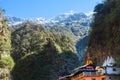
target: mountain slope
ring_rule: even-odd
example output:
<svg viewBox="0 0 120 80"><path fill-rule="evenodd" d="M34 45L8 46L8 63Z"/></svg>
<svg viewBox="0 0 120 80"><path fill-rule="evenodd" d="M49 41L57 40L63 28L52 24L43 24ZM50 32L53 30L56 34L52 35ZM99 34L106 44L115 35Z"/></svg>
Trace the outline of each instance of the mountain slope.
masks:
<svg viewBox="0 0 120 80"><path fill-rule="evenodd" d="M23 26L24 24L24 22L32 22L36 24L42 24L44 28L46 28L54 32L55 31L61 32L65 34L68 32L71 33L67 35L69 36L71 35L75 37L72 37L75 43L76 43L76 48L78 52L80 55L85 52L81 52L83 51L80 52L78 46L79 47L83 47L79 45L78 44L77 46L78 42L82 42L79 40L81 40L85 37L89 35L88 34L90 28L89 26L92 20L92 17L93 13L80 13L72 12L68 12L51 19L40 18L28 19L24 19L13 17L9 18L11 17L6 18L8 17L5 18L7 19L9 23L12 23L12 24L13 25L18 27L18 28ZM84 42L83 45L87 43L88 42ZM85 49L85 47L81 48L84 49ZM10 26L11 24L9 24ZM84 51L86 50L82 50Z"/></svg>
<svg viewBox="0 0 120 80"><path fill-rule="evenodd" d="M81 13L75 13L71 12L73 13L66 13L50 20L48 20L41 18L34 19L30 19L26 22L27 21L23 21L24 23L10 27L9 28L11 29L12 33L12 56L14 59L14 60L16 63L12 72L13 78L15 80L31 80L29 79L38 80L57 80L59 76L60 75L67 74L64 72L68 72L76 67L82 63L79 61L77 52L79 52L80 55L82 55L81 53L84 53L88 41L88 37L87 37L89 29L89 25L91 20L91 17L87 17L85 14ZM82 50L80 53L80 49L82 49ZM86 41L81 41L84 40Z"/></svg>
<svg viewBox="0 0 120 80"><path fill-rule="evenodd" d="M5 18L8 22L8 23L10 26L15 25L18 23L22 23L28 21L29 21L39 24L45 24L43 25L47 24L51 25L50 24L52 25L53 24L61 24L61 25L66 23L77 22L82 22L80 23L85 22L86 22L86 25L84 26L90 26L88 25L91 20L89 19L93 18L91 16L93 15L91 11L91 14L88 15L87 13L83 13L71 12L67 12L69 13L65 13L58 16L54 18L50 19L46 19L41 17L37 18L20 18L8 16L5 16Z"/></svg>
<svg viewBox="0 0 120 80"><path fill-rule="evenodd" d="M12 55L16 63L16 64L12 72L13 78L15 80L32 80L30 79L37 80L57 80L60 74L64 72L67 72L73 69L79 65L78 57L76 51L75 46L75 42L73 41L73 37L69 31L65 34L60 31L59 30L61 29L58 29L58 31L53 30L49 30L45 28L41 25L39 25L31 23L27 23L13 32L12 33L12 46L13 50L12 51Z"/></svg>
<svg viewBox="0 0 120 80"><path fill-rule="evenodd" d="M0 80L12 80L10 79L11 77L10 72L12 69L14 65L14 63L11 56L10 55L11 46L10 33L7 28L7 25L4 19L3 18L2 10L0 8Z"/></svg>
<svg viewBox="0 0 120 80"><path fill-rule="evenodd" d="M94 21L92 24L92 30L90 36L90 40L89 44L88 49L94 56L93 58L95 59L96 57L97 61L95 62L100 63L97 65L102 65L102 64L104 60L107 56L112 56L116 59L117 63L116 65L120 67L119 61L120 61L120 34L119 36L120 32L120 20L119 22L120 16L120 1L118 0L106 0L106 1L100 4L99 4L96 6L94 11L96 12L95 16ZM103 59L100 58L102 57Z"/></svg>
<svg viewBox="0 0 120 80"><path fill-rule="evenodd" d="M67 13L65 13L56 17L51 19L47 19L40 17L41 18L37 18L29 19L31 18L25 19L14 17L7 16L5 17L8 22L8 25L11 26L17 25L21 24L25 22L29 22L27 21L32 22L37 24L41 24L43 25L47 28L49 29L50 28L57 25L58 26L64 26L70 29L72 33L76 36L80 38L81 37L85 35L85 36L88 35L89 27L90 24L92 20L92 15L94 14L90 13L89 15L86 13L69 12Z"/></svg>

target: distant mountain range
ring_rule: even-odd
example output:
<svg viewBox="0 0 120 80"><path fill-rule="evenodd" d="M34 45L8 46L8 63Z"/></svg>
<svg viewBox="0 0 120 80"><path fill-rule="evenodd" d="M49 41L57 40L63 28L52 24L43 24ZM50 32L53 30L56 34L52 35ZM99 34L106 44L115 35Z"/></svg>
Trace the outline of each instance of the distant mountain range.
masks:
<svg viewBox="0 0 120 80"><path fill-rule="evenodd" d="M74 34L74 35L78 36L82 36L86 34L87 34L87 33L89 29L90 22L92 21L92 16L94 12L84 13L79 13L71 11L67 13L65 13L63 14L51 19L46 19L41 17L37 18L21 18L9 16L5 16L5 18L8 22L9 27L10 26L12 26L16 25L21 24L28 21L38 24L41 24L48 28L49 28L56 25L59 26L65 26L69 28Z"/></svg>
<svg viewBox="0 0 120 80"><path fill-rule="evenodd" d="M9 26L16 25L24 22L29 21L39 24L51 24L49 23L53 24L55 24L58 23L56 24L67 25L64 23L73 23L71 22L76 23L78 23L76 22L81 23L82 26L88 26L90 21L91 21L92 16L94 12L84 13L79 13L71 11L67 13L65 13L63 14L51 19L46 19L42 17L36 18L21 18L9 16L5 16L5 17L8 22Z"/></svg>
<svg viewBox="0 0 120 80"><path fill-rule="evenodd" d="M77 44L76 45L77 50L79 54L83 53L86 46L85 46L88 40L89 39L84 37L87 37L89 32L90 26L90 24L93 18L92 15L93 17L94 12L86 13L79 13L71 11L70 12L62 14L62 15L57 16L54 18L50 19L46 19L41 17L37 18L22 18L7 16L5 16L5 18L8 22L8 25L11 26L18 25L18 24L20 25L25 22L30 21L28 22L32 22L36 24L41 24L46 28L50 29L54 27L54 29L57 28L62 28L59 30L66 32L67 32L68 29L75 37L74 39ZM84 41L85 42L81 41L83 39L88 39ZM65 29L67 30L62 30Z"/></svg>

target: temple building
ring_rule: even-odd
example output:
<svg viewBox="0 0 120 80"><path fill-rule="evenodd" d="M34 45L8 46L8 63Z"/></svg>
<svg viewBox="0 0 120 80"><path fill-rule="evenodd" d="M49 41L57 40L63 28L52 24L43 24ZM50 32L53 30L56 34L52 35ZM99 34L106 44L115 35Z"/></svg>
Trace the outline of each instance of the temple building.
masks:
<svg viewBox="0 0 120 80"><path fill-rule="evenodd" d="M99 67L101 66L97 66L93 65L92 59L89 57L89 53L87 56L86 64L82 66L75 69L68 74L64 75L65 76L61 76L60 75L59 80L120 80L120 68L117 68L113 65L115 65L115 61L113 57L108 57L107 60L106 59L103 65L104 66Z"/></svg>

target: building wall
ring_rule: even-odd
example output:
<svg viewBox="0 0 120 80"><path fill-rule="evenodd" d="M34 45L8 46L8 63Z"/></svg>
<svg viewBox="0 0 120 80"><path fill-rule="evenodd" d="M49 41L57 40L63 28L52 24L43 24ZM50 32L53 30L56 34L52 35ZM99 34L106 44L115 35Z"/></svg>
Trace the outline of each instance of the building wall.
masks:
<svg viewBox="0 0 120 80"><path fill-rule="evenodd" d="M79 80L108 80L108 77L104 76L87 76L82 79Z"/></svg>
<svg viewBox="0 0 120 80"><path fill-rule="evenodd" d="M120 74L120 68L112 67L106 67L106 73L109 74L116 74L116 75Z"/></svg>
<svg viewBox="0 0 120 80"><path fill-rule="evenodd" d="M86 76L84 72L82 73L72 77L71 80L109 80L107 76L103 75L92 75Z"/></svg>
<svg viewBox="0 0 120 80"><path fill-rule="evenodd" d="M104 76L87 76L83 77L73 78L70 80L109 80L108 77Z"/></svg>

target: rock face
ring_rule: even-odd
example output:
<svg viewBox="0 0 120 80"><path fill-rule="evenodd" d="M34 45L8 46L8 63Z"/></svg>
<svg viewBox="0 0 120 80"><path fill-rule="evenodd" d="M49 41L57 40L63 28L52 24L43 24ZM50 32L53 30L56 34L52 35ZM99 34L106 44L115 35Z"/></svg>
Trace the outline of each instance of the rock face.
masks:
<svg viewBox="0 0 120 80"><path fill-rule="evenodd" d="M3 18L2 10L0 8L0 80L10 80L10 70L12 69L13 65L13 61L10 55L11 44L9 43L11 43L10 38L10 34L8 30L7 31L7 26Z"/></svg>

